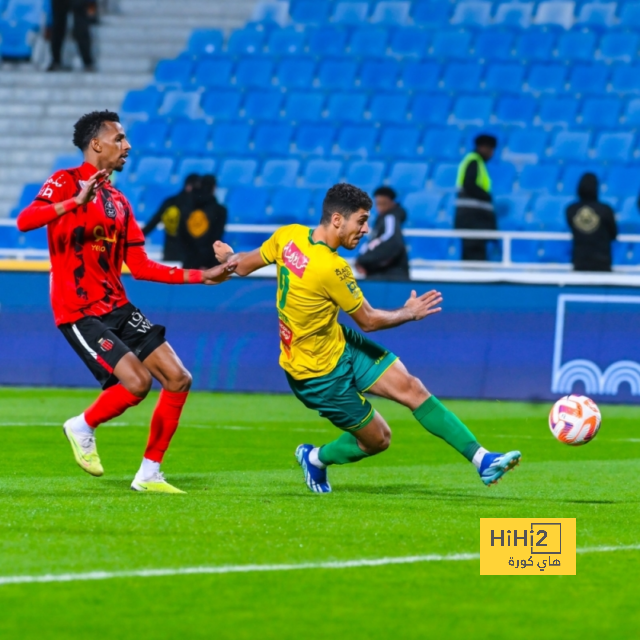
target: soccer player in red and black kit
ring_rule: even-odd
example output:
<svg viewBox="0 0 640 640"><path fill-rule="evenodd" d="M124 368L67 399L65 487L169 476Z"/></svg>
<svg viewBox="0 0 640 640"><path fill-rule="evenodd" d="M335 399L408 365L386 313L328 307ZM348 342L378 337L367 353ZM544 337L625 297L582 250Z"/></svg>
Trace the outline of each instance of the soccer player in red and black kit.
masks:
<svg viewBox="0 0 640 640"><path fill-rule="evenodd" d="M18 229L27 231L47 225L51 270L51 299L56 325L104 389L95 402L80 415L70 419L63 426L78 465L91 475L100 476L104 472L96 449L95 428L143 401L150 390L153 376L163 387L151 421L150 435L141 466L131 485L133 490L169 493L183 493L165 481L159 465L175 431L190 388L191 376L165 338L165 327L154 324L128 300L121 279L123 261L136 279L175 284L217 284L227 279L235 267L218 266L204 271L169 267L150 261L144 249L144 237L134 217L130 202L108 181L112 171L122 171L131 147L116 113L104 111L86 114L76 123L73 141L84 153L84 163L78 168L57 172L45 182L34 202L17 216Z"/></svg>

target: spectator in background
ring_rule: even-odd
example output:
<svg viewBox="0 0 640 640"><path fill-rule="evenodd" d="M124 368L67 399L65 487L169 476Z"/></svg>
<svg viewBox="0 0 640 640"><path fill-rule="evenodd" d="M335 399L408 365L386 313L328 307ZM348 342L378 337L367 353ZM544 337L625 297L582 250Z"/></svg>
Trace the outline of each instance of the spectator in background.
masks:
<svg viewBox="0 0 640 640"><path fill-rule="evenodd" d="M178 234L184 258L183 263L183 268L193 268L189 265L209 265L213 266L219 264L213 250L213 243L218 240L222 240L227 219L227 209L218 202L215 195L216 179L214 175L203 175L200 180L199 184L193 192L192 203L188 213L180 218L178 229Z"/></svg>
<svg viewBox="0 0 640 640"><path fill-rule="evenodd" d="M61 71L66 69L62 66L62 49L66 33L68 14L73 13L73 37L76 41L83 63L85 71L95 71L92 49L90 26L92 9L95 15L95 3L87 0L51 0L51 13L52 17L51 36L51 47L52 61L47 71Z"/></svg>
<svg viewBox="0 0 640 640"><path fill-rule="evenodd" d="M401 226L406 220L407 214L403 207L396 201L396 193L391 187L381 186L374 193L375 207L377 211L377 217L371 229L367 242L362 246L355 265L358 272L370 279L391 280L409 280L409 269L408 256L403 236L401 230Z"/></svg>
<svg viewBox="0 0 640 640"><path fill-rule="evenodd" d="M496 217L493 206L491 192L491 180L485 164L493 157L497 144L497 140L494 136L483 134L475 138L475 147L474 151L466 155L459 166L456 184L458 190L456 202L455 229L490 230L497 229ZM462 239L462 260L487 260L486 240Z"/></svg>
<svg viewBox="0 0 640 640"><path fill-rule="evenodd" d="M611 243L617 238L617 226L613 210L609 205L603 203L598 200L598 180L596 175L592 173L585 173L580 180L577 191L578 201L568 206L566 211L567 221L573 233L573 251L572 262L576 271L611 271L612 260L611 249Z"/></svg>
<svg viewBox="0 0 640 640"><path fill-rule="evenodd" d="M184 262L184 253L182 244L178 236L179 225L182 218L193 209L193 191L200 185L200 176L196 174L189 174L185 181L181 192L166 199L155 214L147 223L143 229L143 235L148 236L161 222L164 226L165 235L163 255L163 260L171 262Z"/></svg>

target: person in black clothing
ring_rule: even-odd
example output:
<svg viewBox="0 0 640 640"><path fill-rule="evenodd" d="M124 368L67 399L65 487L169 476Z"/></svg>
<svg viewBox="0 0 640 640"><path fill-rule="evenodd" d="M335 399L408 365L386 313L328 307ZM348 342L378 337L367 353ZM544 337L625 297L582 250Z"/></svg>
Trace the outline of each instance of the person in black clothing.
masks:
<svg viewBox="0 0 640 640"><path fill-rule="evenodd" d="M193 209L193 191L200 183L200 176L196 174L190 174L186 178L181 192L164 200L155 214L146 224L143 229L143 235L148 236L162 221L165 233L163 256L163 260L171 262L183 262L185 258L182 243L178 236L180 220Z"/></svg>
<svg viewBox="0 0 640 640"><path fill-rule="evenodd" d="M90 14L91 8L95 9L95 4L86 0L51 0L52 19L51 34L51 45L52 61L47 71L59 71L64 70L62 63L62 48L66 33L68 13L73 13L73 38L75 39L86 71L94 71L94 64L91 41L90 24L93 18Z"/></svg>
<svg viewBox="0 0 640 640"><path fill-rule="evenodd" d="M458 190L456 202L456 209L454 227L458 229L487 230L497 230L497 224L491 196L491 180L485 165L493 156L497 145L497 140L494 136L483 134L476 137L474 151L466 155L459 166L456 184ZM486 240L462 239L462 260L486 260Z"/></svg>
<svg viewBox="0 0 640 640"><path fill-rule="evenodd" d="M199 268L205 265L215 266L219 264L213 250L213 242L222 240L227 219L227 209L218 202L215 196L216 178L212 175L205 175L201 177L199 185L194 189L191 207L187 213L181 217L178 229L178 235L184 256L183 263L183 268Z"/></svg>
<svg viewBox="0 0 640 640"><path fill-rule="evenodd" d="M566 211L567 221L573 233L573 253L572 262L576 271L611 271L612 260L611 249L611 243L617 238L617 226L613 210L610 206L598 201L598 180L596 175L592 173L585 173L580 180L577 192L579 201L568 206Z"/></svg>
<svg viewBox="0 0 640 640"><path fill-rule="evenodd" d="M392 188L383 186L378 188L374 193L375 204L378 214L372 228L367 242L362 246L355 266L357 271L369 279L392 280L409 280L409 267L408 256L401 228L407 217L406 211L396 200L396 193Z"/></svg>

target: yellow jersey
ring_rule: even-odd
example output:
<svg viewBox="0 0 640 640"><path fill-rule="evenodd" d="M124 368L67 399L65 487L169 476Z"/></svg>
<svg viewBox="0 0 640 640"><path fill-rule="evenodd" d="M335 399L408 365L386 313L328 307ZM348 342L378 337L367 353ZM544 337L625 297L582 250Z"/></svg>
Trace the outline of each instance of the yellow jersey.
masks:
<svg viewBox="0 0 640 640"><path fill-rule="evenodd" d="M361 307L364 301L363 294L357 284L350 266L336 251L323 242L315 242L312 238L313 229L295 224L281 227L261 246L260 253L266 264L277 264L278 278L277 304L281 349L280 366L296 380L319 377L329 373L334 369L345 348L345 338L337 319L340 309L352 314Z"/></svg>

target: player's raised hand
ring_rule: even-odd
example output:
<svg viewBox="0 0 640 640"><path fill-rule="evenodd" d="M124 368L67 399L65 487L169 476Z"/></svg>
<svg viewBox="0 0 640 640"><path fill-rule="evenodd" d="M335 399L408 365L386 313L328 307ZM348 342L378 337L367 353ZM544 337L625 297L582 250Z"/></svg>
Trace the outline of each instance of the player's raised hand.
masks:
<svg viewBox="0 0 640 640"><path fill-rule="evenodd" d="M104 169L98 171L86 181L81 191L75 198L76 203L80 206L87 204L95 198L97 191L101 188L104 181L109 177L109 172Z"/></svg>
<svg viewBox="0 0 640 640"><path fill-rule="evenodd" d="M216 258L221 264L225 264L233 254L234 252L231 246L221 241L214 242L213 247Z"/></svg>
<svg viewBox="0 0 640 640"><path fill-rule="evenodd" d="M227 264L222 264L203 271L203 283L209 285L214 285L222 283L229 279L237 267L236 263L231 263Z"/></svg>
<svg viewBox="0 0 640 640"><path fill-rule="evenodd" d="M441 307L438 306L443 300L441 293L435 290L432 290L418 297L414 289L410 297L405 304L405 308L411 312L413 320L420 320L430 315L437 313L441 311Z"/></svg>

